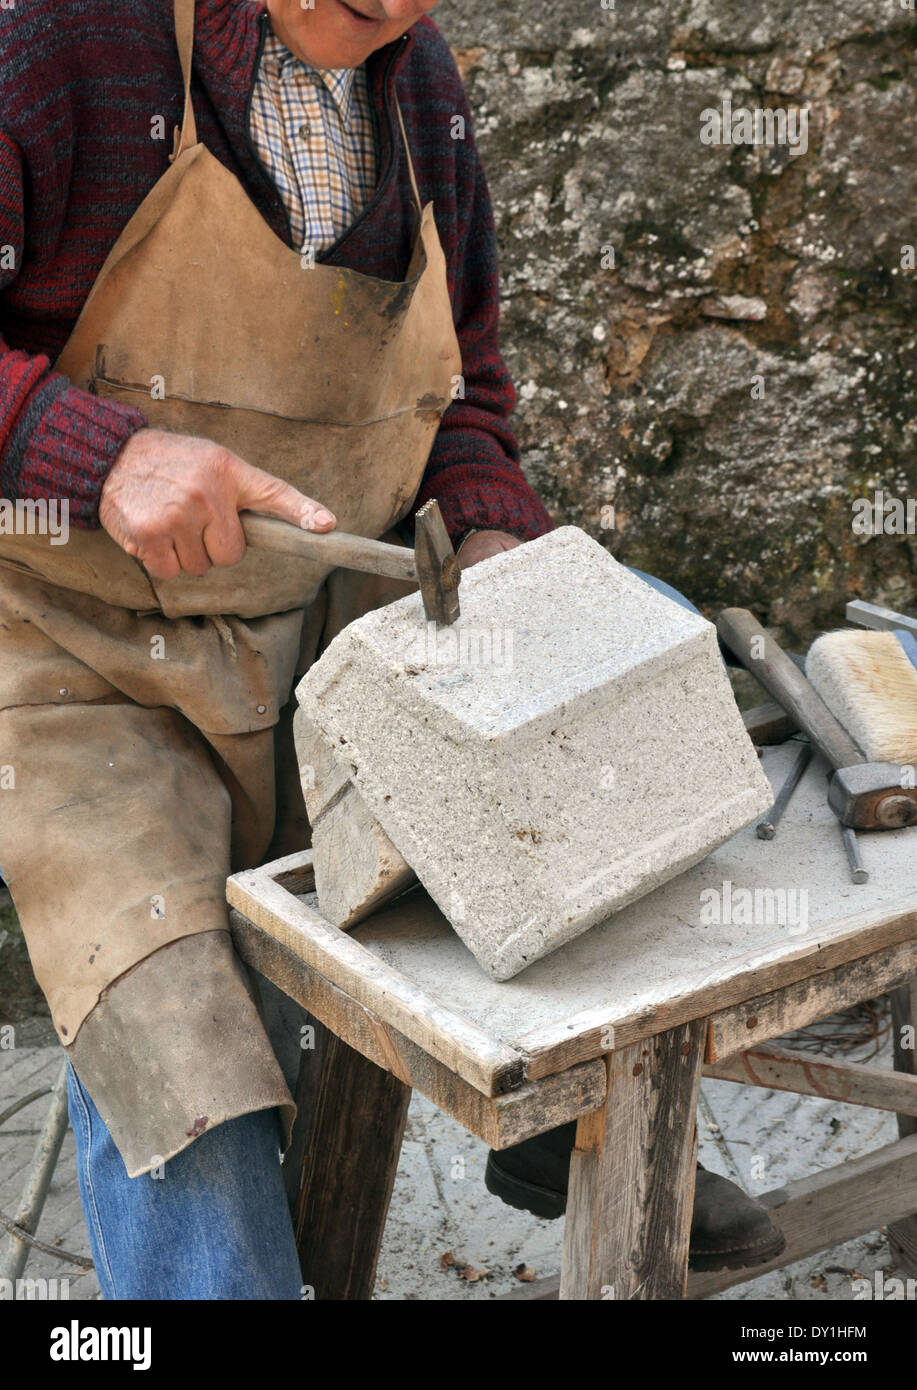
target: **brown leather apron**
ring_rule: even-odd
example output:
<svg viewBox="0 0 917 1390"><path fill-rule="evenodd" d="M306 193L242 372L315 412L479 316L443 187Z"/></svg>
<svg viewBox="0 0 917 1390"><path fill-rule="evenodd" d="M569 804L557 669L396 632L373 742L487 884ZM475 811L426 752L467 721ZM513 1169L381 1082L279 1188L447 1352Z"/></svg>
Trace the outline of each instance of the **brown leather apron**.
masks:
<svg viewBox="0 0 917 1390"><path fill-rule="evenodd" d="M14 768L15 788L0 792L0 865L14 896L35 968L62 1040L134 1176L179 1151L207 1127L247 1111L280 1105L291 1122L293 1105L229 940L224 883L229 870L260 862L276 837L275 806L303 824L287 716L294 676L309 664L321 640L329 567L251 550L232 568L158 582L103 531L74 531L62 547L41 536L0 536L0 764ZM338 267L307 265L269 229L237 180L196 138L190 90L194 0L175 0L176 31L185 87L184 121L169 168L131 218L107 259L56 366L83 389L142 406L152 426L209 437L331 507L341 529L379 537L409 510L461 362L432 205L421 207L412 168L418 223L405 282L386 282ZM351 616L381 599L377 584L332 575Z"/></svg>

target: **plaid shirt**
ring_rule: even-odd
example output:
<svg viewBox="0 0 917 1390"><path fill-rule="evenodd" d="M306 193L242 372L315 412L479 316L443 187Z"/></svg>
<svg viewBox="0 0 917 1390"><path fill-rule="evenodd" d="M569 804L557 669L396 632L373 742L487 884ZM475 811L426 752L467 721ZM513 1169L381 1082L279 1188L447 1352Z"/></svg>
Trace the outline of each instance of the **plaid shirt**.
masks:
<svg viewBox="0 0 917 1390"><path fill-rule="evenodd" d="M329 248L354 221L372 197L377 182L373 116L365 68L331 70L312 68L294 56L269 27L251 103L250 134L257 153L273 178L290 218L294 246L303 251L310 248L315 256Z"/></svg>

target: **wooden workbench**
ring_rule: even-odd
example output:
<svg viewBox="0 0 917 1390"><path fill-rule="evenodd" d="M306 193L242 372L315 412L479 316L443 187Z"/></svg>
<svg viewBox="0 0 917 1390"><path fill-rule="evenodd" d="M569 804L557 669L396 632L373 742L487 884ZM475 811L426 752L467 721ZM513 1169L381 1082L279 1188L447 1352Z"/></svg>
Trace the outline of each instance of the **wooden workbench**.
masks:
<svg viewBox="0 0 917 1390"><path fill-rule="evenodd" d="M319 1025L316 1049L303 1051L298 1098L301 1122L285 1167L294 1174L293 1202L304 1277L320 1298L369 1298L412 1087L497 1149L571 1120L579 1121L570 1178L560 1298L699 1298L752 1275L732 1272L686 1276L696 1156L696 1103L702 1073L897 1110L901 1139L885 1148L763 1197L788 1239L780 1265L890 1222L906 1259L917 1264L917 1080L907 1027L917 1021L917 831L907 830L859 837L871 881L851 884L835 818L825 805L825 769L816 759L801 782L774 841L759 841L750 826L695 867L506 983L489 980L423 890L417 887L346 935L323 920L316 909L308 852L232 877L228 885L233 937L241 956L306 1008ZM785 1054L763 1044L833 1012L892 990L896 1024L896 1072ZM740 890L789 894L790 920L779 921L779 898L759 897L758 922L736 921ZM791 756L787 745L765 751L764 767L778 787ZM713 921L715 903L725 906L725 883L732 884L733 920Z"/></svg>

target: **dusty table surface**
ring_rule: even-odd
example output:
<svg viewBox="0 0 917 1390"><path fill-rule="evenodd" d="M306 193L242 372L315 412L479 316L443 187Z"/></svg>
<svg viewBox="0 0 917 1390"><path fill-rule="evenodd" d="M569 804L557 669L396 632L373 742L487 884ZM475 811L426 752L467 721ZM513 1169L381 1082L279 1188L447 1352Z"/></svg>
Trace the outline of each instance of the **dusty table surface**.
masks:
<svg viewBox="0 0 917 1390"><path fill-rule="evenodd" d="M724 844L701 863L505 983L489 980L423 890L415 890L349 933L369 952L496 1038L521 1051L607 1023L631 1035L642 1026L651 1034L654 1020L664 1014L663 1028L749 997L770 986L774 966L798 961L797 979L823 966L807 959L821 953L833 966L895 941L917 936L917 830L860 833L858 841L871 878L864 884L852 884L836 820L825 801L825 764L815 757L797 789L773 841L759 840L752 824ZM793 921L709 921L716 901L701 895L712 889L724 904L724 884L731 884L733 919L739 889L784 891ZM777 790L792 759L792 743L764 751L763 766Z"/></svg>

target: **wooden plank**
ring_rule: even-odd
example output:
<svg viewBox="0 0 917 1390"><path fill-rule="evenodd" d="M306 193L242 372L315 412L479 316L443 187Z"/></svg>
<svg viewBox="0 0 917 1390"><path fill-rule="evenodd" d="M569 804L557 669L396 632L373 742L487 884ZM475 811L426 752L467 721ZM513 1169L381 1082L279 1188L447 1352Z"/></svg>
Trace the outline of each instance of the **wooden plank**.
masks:
<svg viewBox="0 0 917 1390"><path fill-rule="evenodd" d="M315 888L314 868L310 851L300 851L275 861L269 865L271 878L288 892L294 895L314 892Z"/></svg>
<svg viewBox="0 0 917 1390"><path fill-rule="evenodd" d="M720 1062L705 1066L703 1075L719 1079L836 1100L847 1103L894 1111L909 1117L917 1117L917 1077L891 1069L842 1061L769 1045L739 1052Z"/></svg>
<svg viewBox="0 0 917 1390"><path fill-rule="evenodd" d="M299 1174L299 1189L291 1208L303 1282L316 1300L368 1300L372 1297L379 1252L396 1173L411 1092L410 1087L327 1032L316 1055L304 1052L301 1070L316 1067L321 1075L306 1082L312 1101L308 1137Z"/></svg>
<svg viewBox="0 0 917 1390"><path fill-rule="evenodd" d="M749 1270L728 1270L691 1274L688 1281L688 1298L701 1299L817 1252L901 1219L917 1207L917 1133L870 1153L763 1195L760 1199L787 1238L787 1247L778 1258Z"/></svg>
<svg viewBox="0 0 917 1390"><path fill-rule="evenodd" d="M259 869L242 872L227 879L227 898L231 905L307 964L328 975L331 966L336 984L358 1001L383 1017L401 1032L485 1094L494 1095L518 1086L524 1079L523 1061L519 1053L384 963L355 940L325 922L274 879L279 872L285 875L311 866L311 853L307 851Z"/></svg>
<svg viewBox="0 0 917 1390"><path fill-rule="evenodd" d="M234 942L241 957L309 1011L312 1016L371 1061L396 1075L404 1084L419 1091L495 1149L503 1149L596 1109L604 1101L606 1078L604 1062L598 1058L544 1080L523 1085L496 1097L486 1096L418 1045L328 980L237 911L230 912L230 921Z"/></svg>
<svg viewBox="0 0 917 1390"><path fill-rule="evenodd" d="M743 1009L751 996L758 1008L762 996L775 994L810 977L817 981L848 964L862 980L870 973L864 964L890 947L901 946L904 960L917 944L917 911L907 911L851 931L828 942L810 942L796 952L764 966L754 960L727 981L713 981L708 985L665 1000L658 1004L618 1018L612 1026L608 1008L592 1008L527 1033L513 1040L525 1057L525 1075L532 1080L607 1051L611 1029L615 1047L624 1047L696 1017L727 1014L736 1006ZM775 1031L746 1034L730 1051L744 1050L751 1041L762 1041L788 1030L778 1027ZM849 999L850 1004L884 991L887 986L866 989ZM806 1021L825 1016L847 1004L820 1005L821 1011L810 1016ZM706 1059L713 1062L729 1054L717 1052Z"/></svg>
<svg viewBox="0 0 917 1390"><path fill-rule="evenodd" d="M763 746L782 743L798 731L799 727L798 721L775 702L771 701L754 707L741 713L746 730L756 745Z"/></svg>
<svg viewBox="0 0 917 1390"><path fill-rule="evenodd" d="M892 993L891 1004L894 1053L894 1064L897 1071L911 1078L917 1077L917 1050L914 1045L917 1032L917 978L913 978ZM917 1276L917 1206L914 1213L888 1225L889 1235L902 1263L910 1274ZM898 1125L901 1138L917 1134L917 1122L912 1113L898 1112Z"/></svg>
<svg viewBox="0 0 917 1390"><path fill-rule="evenodd" d="M319 1096L321 1079L321 1056L326 1039L331 1035L314 1016L306 1014L304 1022L314 1030L309 1040L312 1046L303 1046L294 1091L294 1098L297 1108L289 1145L282 1159L282 1170L287 1198L291 1213L294 1218L300 1197L302 1171L311 1137L313 1122Z"/></svg>
<svg viewBox="0 0 917 1390"><path fill-rule="evenodd" d="M695 1114L702 1068L704 1021L698 1020L608 1055L608 1095L603 1108L579 1122L571 1163L560 1292L562 1300L684 1298L694 1187L697 1142Z"/></svg>
<svg viewBox="0 0 917 1390"><path fill-rule="evenodd" d="M486 1140L491 1148L503 1149L597 1110L604 1103L608 1076L602 1059L593 1059L568 1071L522 1087L492 1099L482 1098L464 1107L465 1121L459 1113L455 1116L470 1130Z"/></svg>
<svg viewBox="0 0 917 1390"><path fill-rule="evenodd" d="M748 1000L712 1015L708 1023L708 1036L705 1062L715 1063L760 1042L783 1035L852 1005L897 987L917 971L917 941L909 940L833 969L814 974L789 986Z"/></svg>

